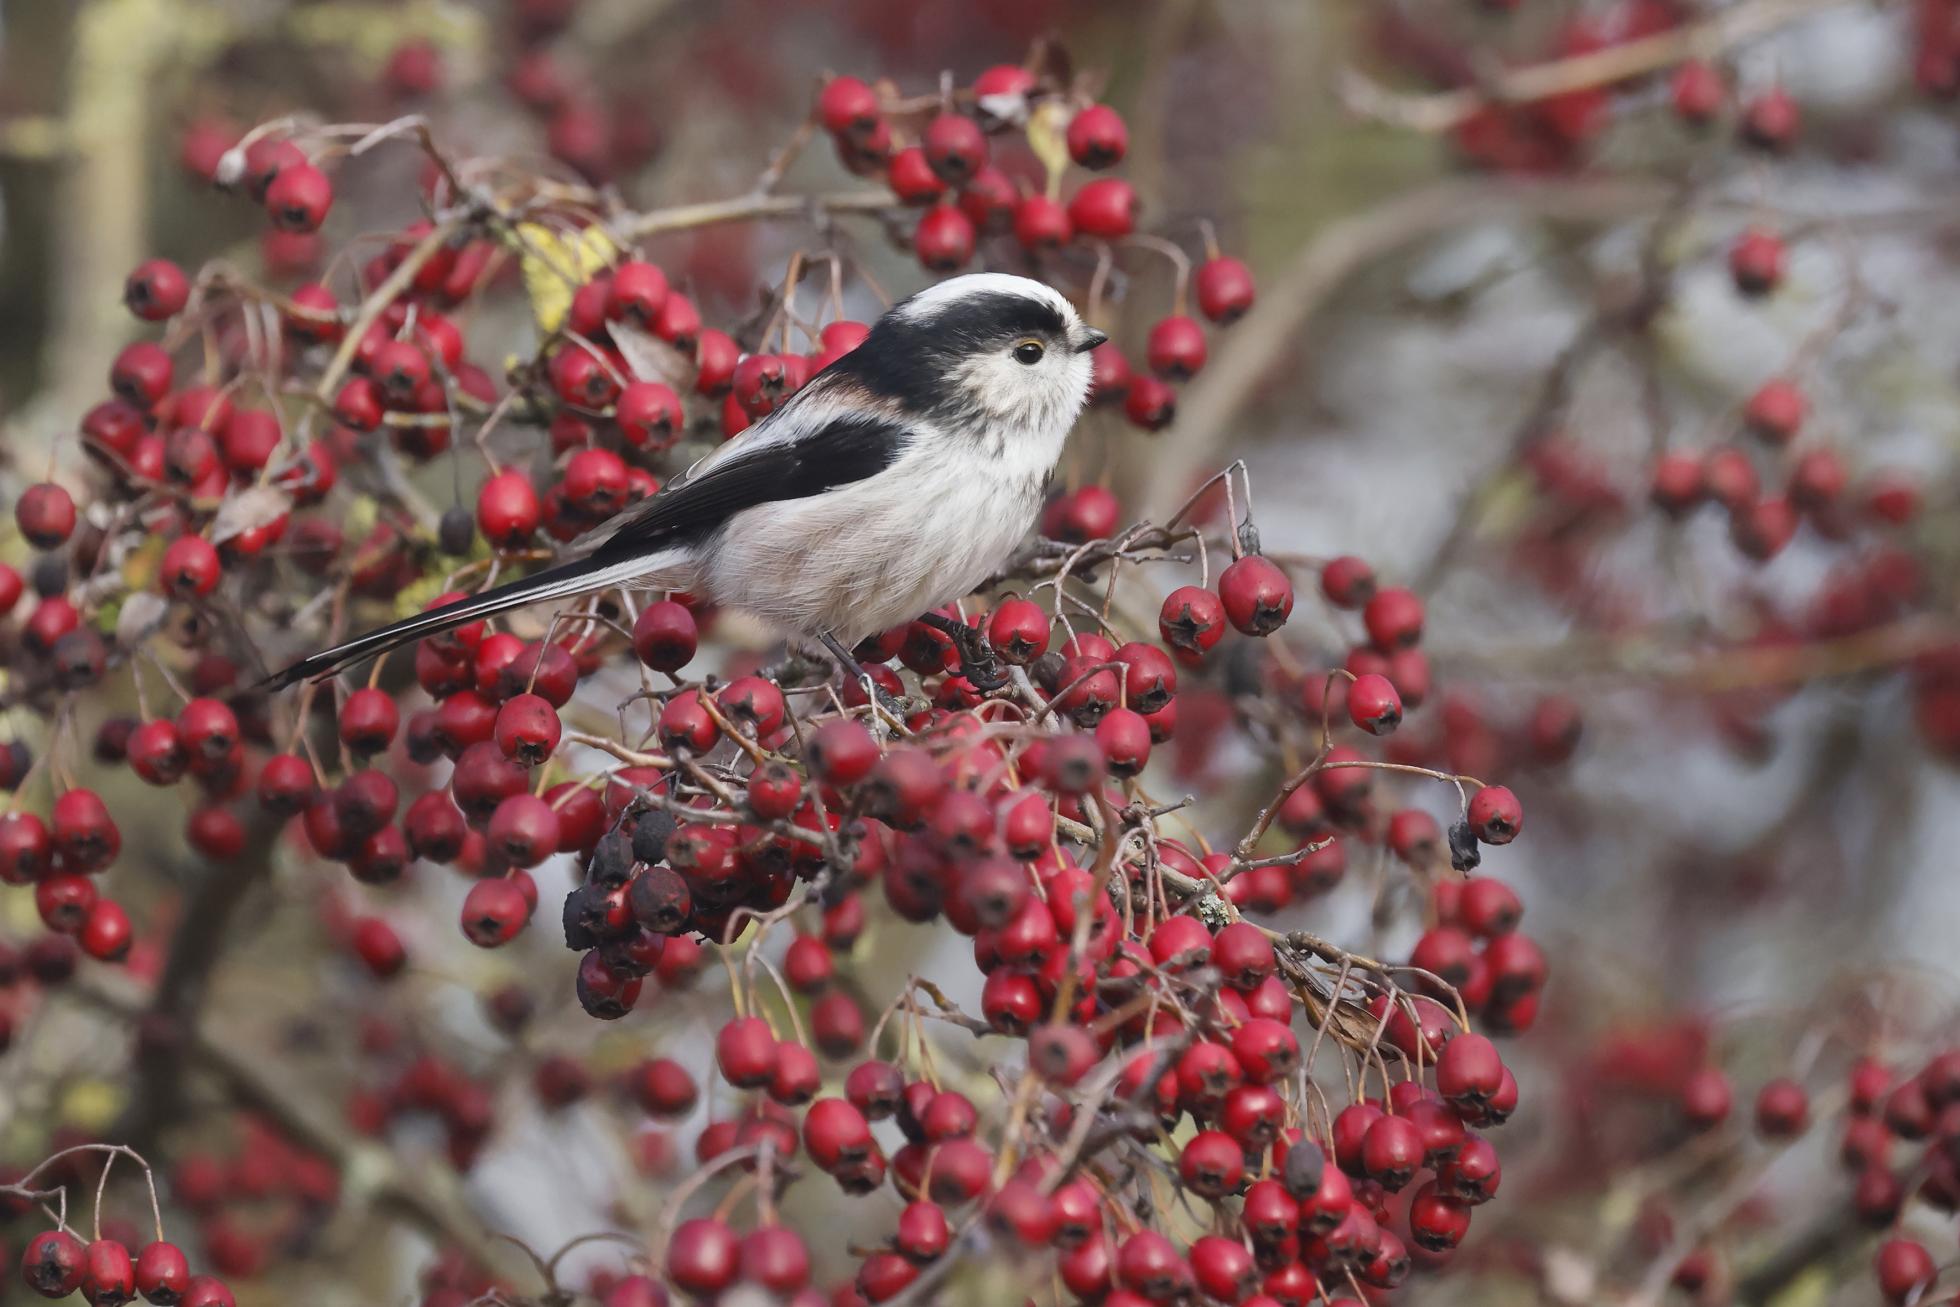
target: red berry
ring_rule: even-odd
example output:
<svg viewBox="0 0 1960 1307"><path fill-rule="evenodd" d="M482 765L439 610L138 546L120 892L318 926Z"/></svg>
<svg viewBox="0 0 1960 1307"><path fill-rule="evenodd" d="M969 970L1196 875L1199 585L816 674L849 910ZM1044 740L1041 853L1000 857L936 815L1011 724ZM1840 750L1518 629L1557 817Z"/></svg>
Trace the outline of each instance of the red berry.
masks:
<svg viewBox="0 0 1960 1307"><path fill-rule="evenodd" d="M1148 336L1146 348L1146 361L1152 371L1169 380L1177 382L1189 381L1203 366L1208 355L1203 330L1194 318L1180 314L1174 314L1161 319L1154 324Z"/></svg>
<svg viewBox="0 0 1960 1307"><path fill-rule="evenodd" d="M1785 254L1784 244L1780 237L1762 228L1750 228L1744 232L1730 249L1729 264L1734 283L1742 294L1753 297L1765 295L1774 290L1781 282L1784 274Z"/></svg>
<svg viewBox="0 0 1960 1307"><path fill-rule="evenodd" d="M1755 1110L1757 1130L1767 1139L1786 1140L1801 1134L1807 1128L1809 1107L1807 1093L1790 1079L1776 1079L1765 1084L1758 1093Z"/></svg>
<svg viewBox="0 0 1960 1307"><path fill-rule="evenodd" d="M1367 602L1363 610L1363 620L1371 641L1379 649L1388 651L1413 645L1419 642L1423 630L1424 610L1422 602L1411 591L1401 588L1390 588L1377 591Z"/></svg>
<svg viewBox="0 0 1960 1307"><path fill-rule="evenodd" d="M971 220L954 205L940 204L930 209L922 216L914 236L915 250L922 265L931 271L942 273L956 271L972 258L977 237Z"/></svg>
<svg viewBox="0 0 1960 1307"><path fill-rule="evenodd" d="M163 321L181 311L187 302L190 285L182 270L175 263L161 259L153 259L141 264L129 274L124 286L123 301L134 316L145 321Z"/></svg>
<svg viewBox="0 0 1960 1307"><path fill-rule="evenodd" d="M66 1230L48 1230L33 1236L20 1255L21 1274L28 1287L47 1298L66 1298L80 1287L87 1268L87 1257L82 1243Z"/></svg>
<svg viewBox="0 0 1960 1307"><path fill-rule="evenodd" d="M1403 706L1401 698L1393 684L1384 675L1368 674L1357 677L1348 692L1348 707L1351 720L1362 729L1376 736L1391 734L1401 722Z"/></svg>
<svg viewBox="0 0 1960 1307"><path fill-rule="evenodd" d="M1727 1076L1715 1067L1703 1067L1694 1071L1681 1083L1680 1100L1683 1114L1691 1125L1698 1130L1710 1129L1727 1119L1732 1105L1732 1090Z"/></svg>
<svg viewBox="0 0 1960 1307"><path fill-rule="evenodd" d="M490 478L479 491L477 503L477 519L484 536L495 547L509 549L521 548L534 534L542 518L542 508L536 489L522 472L507 471Z"/></svg>
<svg viewBox="0 0 1960 1307"><path fill-rule="evenodd" d="M535 767L547 760L556 749L562 734L562 725L557 710L550 701L537 694L527 693L510 698L498 709L494 730L494 739L504 755L527 767Z"/></svg>
<svg viewBox="0 0 1960 1307"><path fill-rule="evenodd" d="M1903 1304L1913 1301L1937 1280L1938 1269L1932 1257L1923 1245L1909 1239L1895 1238L1882 1243L1874 1259L1874 1268L1881 1293L1893 1304Z"/></svg>
<svg viewBox="0 0 1960 1307"><path fill-rule="evenodd" d="M136 1293L133 1263L126 1247L117 1240L98 1238L86 1247L84 1255L84 1274L81 1287L82 1294L92 1307L120 1307L134 1298Z"/></svg>
<svg viewBox="0 0 1960 1307"><path fill-rule="evenodd" d="M1003 64L986 68L975 79L972 86L973 97L981 110L983 122L991 132L1019 122L1025 114L1027 98L1036 90L1037 80L1033 73L1021 65Z"/></svg>
<svg viewBox="0 0 1960 1307"><path fill-rule="evenodd" d="M109 378L111 387L119 396L138 409L148 411L155 407L169 392L174 376L174 368L169 354L154 342L142 341L126 346L113 361Z"/></svg>
<svg viewBox="0 0 1960 1307"><path fill-rule="evenodd" d="M1693 126L1703 126L1712 121L1726 100L1727 89L1721 74L1712 63L1698 58L1685 61L1675 70L1670 82L1670 95L1674 111L1683 121Z"/></svg>
<svg viewBox="0 0 1960 1307"><path fill-rule="evenodd" d="M465 896L461 911L462 932L471 942L482 948L493 948L510 941L524 926L530 915L530 904L518 884L512 879L500 877L475 881Z"/></svg>
<svg viewBox="0 0 1960 1307"><path fill-rule="evenodd" d="M77 511L73 499L64 488L49 481L28 486L16 503L16 522L23 536L37 549L54 549L66 542L72 533L77 521Z"/></svg>
<svg viewBox="0 0 1960 1307"><path fill-rule="evenodd" d="M986 162L988 151L983 131L974 120L955 113L942 112L928 123L922 135L923 151L933 171L949 185L958 187L975 175Z"/></svg>
<svg viewBox="0 0 1960 1307"><path fill-rule="evenodd" d="M670 292L668 280L662 269L649 262L634 260L619 264L612 272L606 302L607 316L614 319L628 319L650 329L657 320Z"/></svg>
<svg viewBox="0 0 1960 1307"><path fill-rule="evenodd" d="M1799 125L1799 109L1793 97L1781 87L1773 87L1744 105L1738 129L1744 143L1771 153L1783 152L1794 141Z"/></svg>
<svg viewBox="0 0 1960 1307"><path fill-rule="evenodd" d="M1466 815L1474 834L1484 844L1499 845L1509 843L1522 829L1522 808L1513 793L1504 786L1487 786L1471 796Z"/></svg>
<svg viewBox="0 0 1960 1307"><path fill-rule="evenodd" d="M1248 635L1263 636L1276 630L1285 623L1293 608L1293 587L1284 572L1263 555L1247 554L1228 566L1218 579L1218 593L1227 617L1235 628Z"/></svg>
<svg viewBox="0 0 1960 1307"><path fill-rule="evenodd" d="M236 1307L235 1298L227 1286L216 1277L205 1275L192 1276L178 1303L178 1307Z"/></svg>
<svg viewBox="0 0 1960 1307"><path fill-rule="evenodd" d="M1168 382L1147 374L1133 377L1124 396L1124 415L1135 425L1144 430L1155 431L1169 425L1176 415L1176 393Z"/></svg>
<svg viewBox="0 0 1960 1307"><path fill-rule="evenodd" d="M191 1279L187 1258L176 1245L158 1240L145 1245L139 1253L134 1266L135 1288L151 1303L163 1307L170 1307L181 1302L189 1287Z"/></svg>
<svg viewBox="0 0 1960 1307"><path fill-rule="evenodd" d="M1419 1189L1411 1202L1408 1217L1411 1238L1419 1246L1432 1252L1440 1252L1456 1247L1468 1231L1470 1223L1470 1209L1465 1203L1445 1192L1439 1181L1432 1181Z"/></svg>
<svg viewBox="0 0 1960 1307"><path fill-rule="evenodd" d="M1170 646L1192 656L1199 655L1216 645L1223 635L1226 616L1224 605L1216 594L1200 587L1186 585L1172 592L1160 610L1159 629L1161 637Z"/></svg>
<svg viewBox="0 0 1960 1307"><path fill-rule="evenodd" d="M894 153L887 166L887 183L902 202L909 205L922 206L933 203L943 197L947 185L934 170L922 147L912 146Z"/></svg>
<svg viewBox="0 0 1960 1307"><path fill-rule="evenodd" d="M1789 443L1801 426L1807 409L1804 393L1793 380L1785 378L1773 378L1762 385L1749 399L1744 410L1744 421L1754 433L1770 443L1781 445Z"/></svg>
<svg viewBox="0 0 1960 1307"><path fill-rule="evenodd" d="M627 466L618 455L607 449L587 448L573 455L566 465L563 483L566 496L570 502L593 518L610 517L626 506L628 495Z"/></svg>
<svg viewBox="0 0 1960 1307"><path fill-rule="evenodd" d="M846 718L832 718L821 725L810 736L805 747L805 755L814 774L830 784L842 787L853 785L869 773L880 757L878 745L868 729L861 722Z"/></svg>
<svg viewBox="0 0 1960 1307"><path fill-rule="evenodd" d="M1121 161L1127 150L1128 140L1127 127L1119 114L1108 106L1099 104L1090 106L1076 113L1069 123L1066 133L1066 143L1071 157L1078 165L1092 169L1107 168Z"/></svg>
<svg viewBox="0 0 1960 1307"><path fill-rule="evenodd" d="M734 1283L738 1270L739 1247L736 1236L725 1223L709 1216L684 1221L672 1231L665 1254L667 1277L685 1292L703 1298L716 1298Z"/></svg>
<svg viewBox="0 0 1960 1307"><path fill-rule="evenodd" d="M1138 205L1135 189L1126 181L1114 178L1100 178L1089 181L1077 191L1068 203L1068 215L1075 230L1086 235L1108 240L1117 240L1129 235L1134 228Z"/></svg>
<svg viewBox="0 0 1960 1307"><path fill-rule="evenodd" d="M340 709L339 734L342 742L356 755L365 756L381 752L392 742L399 725L399 711L392 696L388 692L375 688L363 688L350 694Z"/></svg>
<svg viewBox="0 0 1960 1307"><path fill-rule="evenodd" d="M1094 734L1097 746L1101 749L1109 773L1120 778L1132 777L1142 772L1148 761L1151 747L1150 727L1143 715L1131 709L1118 707L1109 711L1096 726Z"/></svg>
<svg viewBox="0 0 1960 1307"><path fill-rule="evenodd" d="M1195 286L1200 309L1207 318L1222 325L1235 321L1251 308L1255 298L1255 287L1248 268L1240 260L1225 256L1214 256L1200 266L1195 277Z"/></svg>
<svg viewBox="0 0 1960 1307"><path fill-rule="evenodd" d="M738 1088L757 1088L767 1083L774 1069L777 1052L777 1040L764 1020L758 1017L732 1019L718 1031L715 1043L717 1065L728 1082Z"/></svg>
<svg viewBox="0 0 1960 1307"><path fill-rule="evenodd" d="M1436 1073L1437 1092L1454 1104L1481 1106L1494 1100L1502 1090L1505 1068L1493 1044L1483 1036L1472 1033L1456 1035L1444 1048L1438 1059Z"/></svg>
<svg viewBox="0 0 1960 1307"><path fill-rule="evenodd" d="M868 138L881 122L881 111L876 93L869 85L854 77L834 77L823 86L818 98L818 117L828 132L841 137Z"/></svg>
<svg viewBox="0 0 1960 1307"><path fill-rule="evenodd" d="M332 186L323 172L310 163L300 162L281 168L265 191L264 202L268 215L276 227L291 232L313 232L321 226L333 202Z"/></svg>
<svg viewBox="0 0 1960 1307"><path fill-rule="evenodd" d="M731 337L715 329L707 328L698 331L694 349L697 372L695 386L698 393L713 398L722 397L730 391L741 356L740 349Z"/></svg>
<svg viewBox="0 0 1960 1307"><path fill-rule="evenodd" d="M1238 1142L1222 1131L1206 1130L1196 1135L1184 1145L1179 1157L1179 1173L1186 1187L1201 1197L1216 1200L1235 1191L1244 1173L1244 1153Z"/></svg>
<svg viewBox="0 0 1960 1307"><path fill-rule="evenodd" d="M1031 252L1057 249L1070 241L1074 233L1067 209L1058 201L1044 195L1034 194L1020 199L1014 208L1012 222L1014 235L1023 248Z"/></svg>
<svg viewBox="0 0 1960 1307"><path fill-rule="evenodd" d="M614 417L624 441L636 448L645 448L657 451L670 447L679 437L685 426L685 419L680 399L673 389L664 383L648 381L632 381L622 389L615 404Z"/></svg>

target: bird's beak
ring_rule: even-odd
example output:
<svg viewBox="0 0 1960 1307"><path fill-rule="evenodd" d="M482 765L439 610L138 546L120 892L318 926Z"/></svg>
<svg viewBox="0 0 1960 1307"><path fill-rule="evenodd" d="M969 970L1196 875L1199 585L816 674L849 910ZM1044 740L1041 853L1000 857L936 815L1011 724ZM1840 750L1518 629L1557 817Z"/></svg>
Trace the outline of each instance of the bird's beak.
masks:
<svg viewBox="0 0 1960 1307"><path fill-rule="evenodd" d="M1073 349L1077 354L1090 352L1106 342L1110 338L1103 332L1086 326L1080 334L1074 340Z"/></svg>

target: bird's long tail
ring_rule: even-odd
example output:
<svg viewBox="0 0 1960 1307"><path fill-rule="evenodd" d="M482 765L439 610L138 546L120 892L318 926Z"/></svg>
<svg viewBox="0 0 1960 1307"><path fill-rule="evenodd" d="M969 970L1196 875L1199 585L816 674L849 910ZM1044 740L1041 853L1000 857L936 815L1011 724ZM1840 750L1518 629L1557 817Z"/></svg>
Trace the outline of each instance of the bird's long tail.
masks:
<svg viewBox="0 0 1960 1307"><path fill-rule="evenodd" d="M382 654L416 640L519 607L589 593L644 577L646 585L661 586L658 561L642 557L610 563L590 558L568 562L373 630L352 640L303 659L266 679L262 687L275 691L304 680L328 678L347 665Z"/></svg>

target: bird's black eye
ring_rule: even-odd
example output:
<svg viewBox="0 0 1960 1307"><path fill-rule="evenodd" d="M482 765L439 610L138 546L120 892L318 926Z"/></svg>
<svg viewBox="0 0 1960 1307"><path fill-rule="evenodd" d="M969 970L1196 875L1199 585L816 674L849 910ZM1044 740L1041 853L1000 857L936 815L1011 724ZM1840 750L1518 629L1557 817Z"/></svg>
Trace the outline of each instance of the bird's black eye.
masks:
<svg viewBox="0 0 1960 1307"><path fill-rule="evenodd" d="M1044 356L1045 348L1039 341L1027 340L1017 344L1013 351L1013 355L1017 361L1025 365L1033 365L1039 363Z"/></svg>

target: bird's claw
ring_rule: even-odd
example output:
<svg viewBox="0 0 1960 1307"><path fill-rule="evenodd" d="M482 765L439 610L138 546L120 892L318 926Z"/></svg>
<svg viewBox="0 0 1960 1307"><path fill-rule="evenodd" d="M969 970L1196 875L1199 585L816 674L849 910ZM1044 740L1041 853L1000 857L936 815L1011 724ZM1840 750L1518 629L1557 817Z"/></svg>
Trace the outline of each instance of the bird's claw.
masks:
<svg viewBox="0 0 1960 1307"><path fill-rule="evenodd" d="M1010 679L982 629L935 614L929 614L922 620L954 641L959 651L962 675L980 694L990 693L1006 686Z"/></svg>

